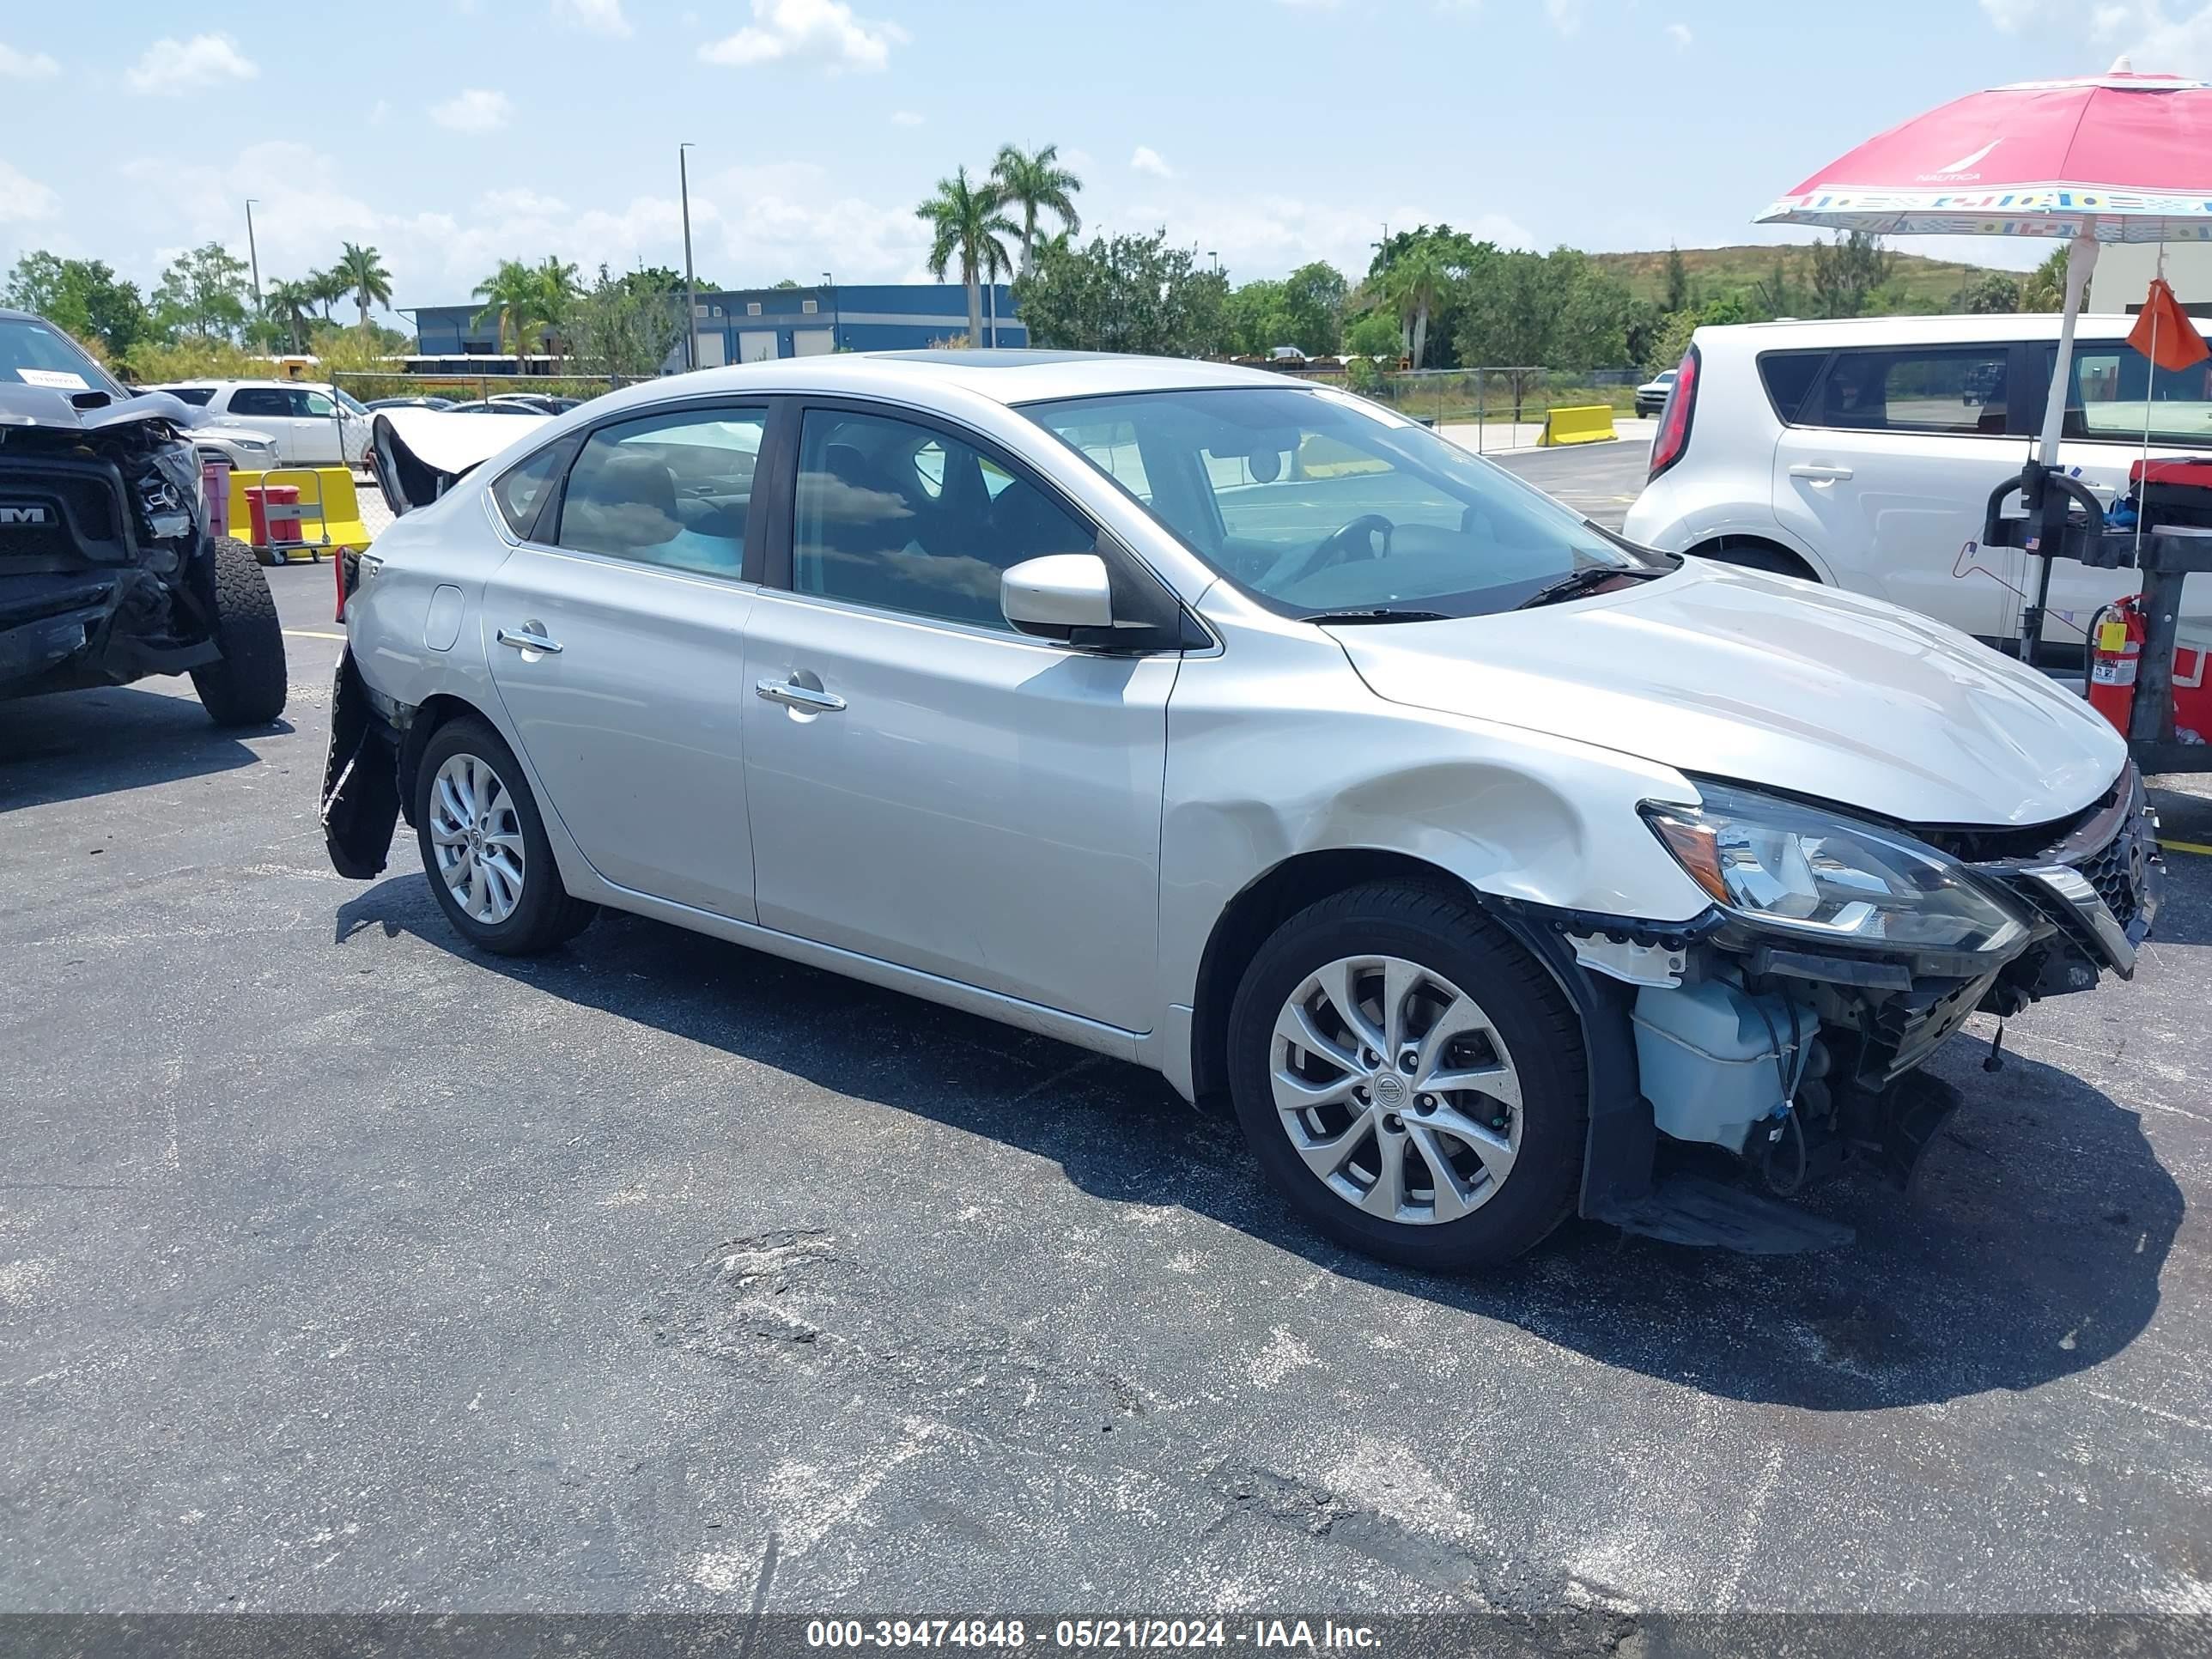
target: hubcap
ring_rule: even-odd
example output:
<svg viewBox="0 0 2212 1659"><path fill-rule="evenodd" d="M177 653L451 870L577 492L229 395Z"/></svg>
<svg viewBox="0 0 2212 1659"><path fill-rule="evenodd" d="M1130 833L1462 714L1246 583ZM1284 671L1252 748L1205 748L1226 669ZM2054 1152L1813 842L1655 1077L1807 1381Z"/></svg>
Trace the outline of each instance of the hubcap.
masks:
<svg viewBox="0 0 2212 1659"><path fill-rule="evenodd" d="M447 758L434 780L429 825L437 875L459 908L473 920L492 926L512 915L525 890L525 851L522 830L514 798L489 763L464 752Z"/></svg>
<svg viewBox="0 0 2212 1659"><path fill-rule="evenodd" d="M1311 975L1283 1006L1274 1030L1269 1061L1273 1097L1285 1131L1305 1165L1340 1198L1368 1213L1395 1222L1424 1224L1455 1220L1486 1203L1510 1176L1522 1141L1521 1089L1516 1068L1503 1039L1480 1006L1443 977L1409 960L1381 956L1339 958Z"/></svg>

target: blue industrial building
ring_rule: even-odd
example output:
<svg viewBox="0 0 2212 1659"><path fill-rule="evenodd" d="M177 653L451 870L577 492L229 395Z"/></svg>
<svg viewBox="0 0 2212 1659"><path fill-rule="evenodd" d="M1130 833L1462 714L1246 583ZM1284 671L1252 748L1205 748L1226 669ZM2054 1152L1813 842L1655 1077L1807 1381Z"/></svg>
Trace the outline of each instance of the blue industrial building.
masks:
<svg viewBox="0 0 2212 1659"><path fill-rule="evenodd" d="M967 335L966 290L958 284L861 284L701 293L695 296L699 367L850 350L916 349ZM482 307L471 304L416 308L417 355L409 365L417 372L513 372L514 356L502 351L495 318L476 320ZM1008 284L985 289L983 344L1011 348L1030 343ZM532 354L523 362L524 372L551 372L553 359ZM672 371L684 367L680 342L667 367Z"/></svg>

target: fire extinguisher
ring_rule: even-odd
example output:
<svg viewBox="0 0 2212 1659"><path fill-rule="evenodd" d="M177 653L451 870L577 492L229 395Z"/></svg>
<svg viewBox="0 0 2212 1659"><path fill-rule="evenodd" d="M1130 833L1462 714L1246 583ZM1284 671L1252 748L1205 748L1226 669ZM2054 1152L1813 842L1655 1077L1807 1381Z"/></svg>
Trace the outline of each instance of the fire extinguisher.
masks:
<svg viewBox="0 0 2212 1659"><path fill-rule="evenodd" d="M2124 736L2128 733L2136 693L2138 667L2147 631L2139 595L2130 595L2101 610L2092 630L2092 647L2087 700Z"/></svg>

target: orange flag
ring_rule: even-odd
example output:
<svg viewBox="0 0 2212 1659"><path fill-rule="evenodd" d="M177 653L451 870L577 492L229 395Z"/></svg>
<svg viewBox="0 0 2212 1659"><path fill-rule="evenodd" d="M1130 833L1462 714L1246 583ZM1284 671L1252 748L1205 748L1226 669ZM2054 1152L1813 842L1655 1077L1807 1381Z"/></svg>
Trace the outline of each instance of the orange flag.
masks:
<svg viewBox="0 0 2212 1659"><path fill-rule="evenodd" d="M2146 303L2127 341L2134 349L2162 368L2177 372L2212 357L2212 351L2176 298L2169 284L2161 277L2152 279Z"/></svg>

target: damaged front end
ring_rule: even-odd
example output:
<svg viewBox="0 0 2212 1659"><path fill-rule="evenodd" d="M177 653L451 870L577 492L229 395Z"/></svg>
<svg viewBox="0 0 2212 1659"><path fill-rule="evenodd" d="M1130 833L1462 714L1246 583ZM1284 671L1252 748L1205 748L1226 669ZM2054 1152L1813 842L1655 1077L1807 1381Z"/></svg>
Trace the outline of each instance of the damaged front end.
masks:
<svg viewBox="0 0 2212 1659"><path fill-rule="evenodd" d="M1741 1159L1765 1195L1788 1199L1850 1164L1872 1165L1900 1187L1909 1183L1936 1131L1958 1103L1954 1090L1917 1068L1977 1011L2009 1018L2039 999L2093 988L2106 971L2130 977L2163 894L2155 817L2132 766L2102 799L2067 821L2024 830L1886 826L1756 792L1701 784L1699 805L1647 807L1652 829L1716 902L1703 916L1673 928L1603 917L1553 915L1547 922L1586 973L1615 985L1644 1120L1594 1109L1590 1166L1608 1179L1585 1196L1585 1212L1677 1242L1791 1249L1842 1241L1849 1233L1805 1216L1784 1220L1745 1193L1733 1199L1698 1178L1656 1181L1596 1142L1603 1132L1717 1146Z"/></svg>
<svg viewBox="0 0 2212 1659"><path fill-rule="evenodd" d="M192 418L184 405L164 393L120 398L107 392L0 384L0 696L19 696L188 672L220 658L210 551L197 452L181 435Z"/></svg>

